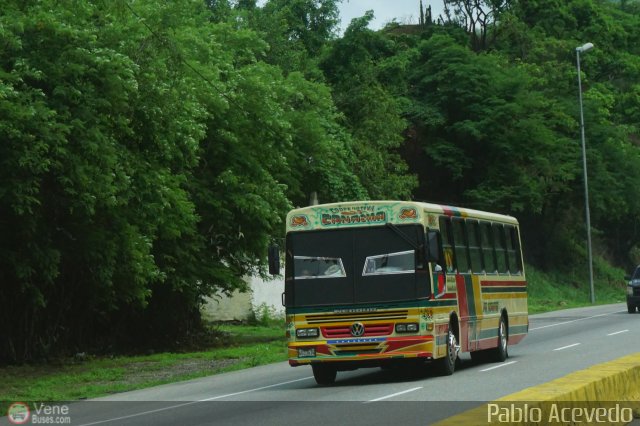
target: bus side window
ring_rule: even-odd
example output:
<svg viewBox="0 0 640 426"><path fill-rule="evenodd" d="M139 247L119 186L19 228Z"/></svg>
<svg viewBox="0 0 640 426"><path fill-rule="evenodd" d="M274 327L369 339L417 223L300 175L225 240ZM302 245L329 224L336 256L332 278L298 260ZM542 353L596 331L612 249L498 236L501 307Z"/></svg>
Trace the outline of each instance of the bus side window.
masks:
<svg viewBox="0 0 640 426"><path fill-rule="evenodd" d="M519 273L520 274L524 272L523 257L522 248L520 243L520 239L519 228L515 227L514 226L513 233L513 237L514 245L516 249L516 257Z"/></svg>
<svg viewBox="0 0 640 426"><path fill-rule="evenodd" d="M452 221L452 225L455 256L459 273L469 273L471 268L468 256L468 246L465 229L465 223L463 219L454 218Z"/></svg>
<svg viewBox="0 0 640 426"><path fill-rule="evenodd" d="M469 251L471 263L471 268L473 273L483 273L485 269L483 264L482 257L482 253L479 241L478 230L479 232L479 225L478 221L472 220L466 220L467 227L469 247Z"/></svg>
<svg viewBox="0 0 640 426"><path fill-rule="evenodd" d="M491 224L488 222L480 222L480 232L481 236L480 240L482 248L482 251L485 268L486 273L494 274L497 273L497 269L494 248L493 240L491 230Z"/></svg>
<svg viewBox="0 0 640 426"><path fill-rule="evenodd" d="M521 257L519 254L519 247L516 230L513 226L509 225L505 226L506 236L506 243L508 258L509 271L513 274L520 274L522 270L521 263Z"/></svg>
<svg viewBox="0 0 640 426"><path fill-rule="evenodd" d="M451 223L449 218L442 215L439 219L439 225L442 244L442 251L443 257L442 261L444 265L444 270L448 273L452 273L455 271L456 267L454 255L452 235L451 234Z"/></svg>
<svg viewBox="0 0 640 426"><path fill-rule="evenodd" d="M494 240L495 250L497 262L497 269L499 273L504 274L508 273L507 255L506 251L505 242L504 228L502 224L498 224L494 223L492 225Z"/></svg>

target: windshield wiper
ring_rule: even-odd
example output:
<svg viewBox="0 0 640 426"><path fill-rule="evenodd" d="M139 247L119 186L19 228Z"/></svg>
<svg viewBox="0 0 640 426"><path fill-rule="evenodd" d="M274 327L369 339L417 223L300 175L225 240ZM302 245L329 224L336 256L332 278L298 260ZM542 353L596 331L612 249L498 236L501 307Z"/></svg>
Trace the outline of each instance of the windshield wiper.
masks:
<svg viewBox="0 0 640 426"><path fill-rule="evenodd" d="M388 227L392 230L405 241L415 250L417 251L421 248L420 247L417 243L412 240L394 224L392 223L387 222L386 225Z"/></svg>

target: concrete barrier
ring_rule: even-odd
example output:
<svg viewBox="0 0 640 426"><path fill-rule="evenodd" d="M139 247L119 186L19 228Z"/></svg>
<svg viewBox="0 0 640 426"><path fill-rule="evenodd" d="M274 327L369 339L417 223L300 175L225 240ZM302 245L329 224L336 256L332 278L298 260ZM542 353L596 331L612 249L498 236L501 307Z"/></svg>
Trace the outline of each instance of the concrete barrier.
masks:
<svg viewBox="0 0 640 426"><path fill-rule="evenodd" d="M435 424L439 426L452 425L485 425L489 424L504 425L589 424L626 424L631 421L630 417L640 417L640 352L616 360L596 365L584 370L578 371L561 378L517 392L463 413L451 417Z"/></svg>

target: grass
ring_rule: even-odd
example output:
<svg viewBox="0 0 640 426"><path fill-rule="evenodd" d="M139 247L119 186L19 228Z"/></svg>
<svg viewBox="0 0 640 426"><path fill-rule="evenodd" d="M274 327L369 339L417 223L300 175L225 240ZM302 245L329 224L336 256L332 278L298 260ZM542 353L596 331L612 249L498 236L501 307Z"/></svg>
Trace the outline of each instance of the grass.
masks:
<svg viewBox="0 0 640 426"><path fill-rule="evenodd" d="M532 314L591 305L588 271L577 273L573 272L561 273L545 273L527 265L526 272L528 284L529 300L529 313ZM594 270L594 292L596 304L604 304L624 302L626 283L623 278L625 272L605 264L596 263Z"/></svg>
<svg viewBox="0 0 640 426"><path fill-rule="evenodd" d="M211 375L286 360L286 348L283 324L272 321L269 325L222 325L217 328L219 332L225 333L232 346L191 353L164 353L142 356L123 356L104 358L72 359L50 364L12 366L0 368L0 413L4 413L12 401L66 401L91 398L173 382Z"/></svg>
<svg viewBox="0 0 640 426"><path fill-rule="evenodd" d="M263 308L258 318L252 317L249 324L228 324L215 326L216 332L223 336L227 346L191 353L162 353L142 356L90 357L82 359L71 359L49 364L14 366L0 368L0 413L4 413L12 401L66 401L91 398L173 382L211 375L286 360L286 346L283 321L274 320L272 314ZM588 274L548 274L527 266L527 277L529 284L529 313L536 313L590 305ZM596 264L595 290L596 300L599 304L621 302L625 300L624 272L604 264Z"/></svg>

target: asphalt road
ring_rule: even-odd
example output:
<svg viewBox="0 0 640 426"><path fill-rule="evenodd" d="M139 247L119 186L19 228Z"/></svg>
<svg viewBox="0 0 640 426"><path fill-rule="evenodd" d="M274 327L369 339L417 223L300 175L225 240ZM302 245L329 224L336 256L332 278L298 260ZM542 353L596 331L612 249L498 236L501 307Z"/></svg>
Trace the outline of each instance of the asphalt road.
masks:
<svg viewBox="0 0 640 426"><path fill-rule="evenodd" d="M486 402L563 376L569 373L640 351L640 313L628 314L624 304L566 310L530 316L530 333L520 344L509 347L509 358L503 363L474 363L467 354L462 354L460 365L452 377L433 376L428 368L418 371L383 371L377 368L338 373L335 385L327 387L316 386L309 366L291 368L286 362L120 394L97 400L75 403L69 406L71 424L98 425L175 425L319 425L338 424L363 425L392 424L425 425Z"/></svg>

